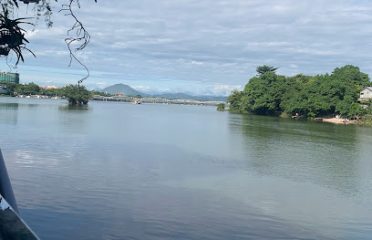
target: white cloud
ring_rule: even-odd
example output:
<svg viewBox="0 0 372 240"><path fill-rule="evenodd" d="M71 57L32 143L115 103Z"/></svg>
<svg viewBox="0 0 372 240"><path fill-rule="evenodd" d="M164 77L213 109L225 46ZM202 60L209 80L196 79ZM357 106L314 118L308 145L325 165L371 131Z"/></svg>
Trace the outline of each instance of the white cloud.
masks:
<svg viewBox="0 0 372 240"><path fill-rule="evenodd" d="M204 63L205 62L192 60L191 63L193 65L203 65Z"/></svg>
<svg viewBox="0 0 372 240"><path fill-rule="evenodd" d="M284 74L329 72L335 67L345 64L354 64L360 66L362 70L372 72L370 56L372 35L372 2L364 0L265 0L205 0L201 1L187 0L149 0L145 2L136 0L109 0L96 3L82 2L83 8L76 13L86 25L92 36L91 44L81 56L92 71L92 77L87 81L91 84L105 83L130 82L139 88L178 90L190 90L207 93L212 92L226 93L231 87L244 86L250 76L254 75L256 66L263 64L268 64L280 67L280 73ZM64 68L68 63L67 51L63 41L71 22L69 18L56 13L54 16L55 26L51 29L37 27L35 31L26 34L31 41L30 47L39 56L35 61L28 55L26 66L43 68L47 69L41 74L48 74L48 68ZM71 74L65 82L77 80ZM22 72L22 65L18 70Z"/></svg>
<svg viewBox="0 0 372 240"><path fill-rule="evenodd" d="M242 86L240 85L233 85L221 84L217 84L213 86L213 88L212 93L216 95L220 95L225 96L229 95L233 90L242 90Z"/></svg>

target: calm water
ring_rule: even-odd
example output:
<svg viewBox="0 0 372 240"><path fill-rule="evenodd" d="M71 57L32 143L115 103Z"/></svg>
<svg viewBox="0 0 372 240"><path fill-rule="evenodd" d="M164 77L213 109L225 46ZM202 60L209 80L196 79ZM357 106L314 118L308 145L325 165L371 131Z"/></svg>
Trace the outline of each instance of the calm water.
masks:
<svg viewBox="0 0 372 240"><path fill-rule="evenodd" d="M208 107L164 105L136 105L120 103L106 103L92 102L86 110L69 109L60 101L0 98L0 145L7 163L22 216L42 239L216 239L372 239L372 129L352 126L338 126L254 116L245 116L218 112Z"/></svg>

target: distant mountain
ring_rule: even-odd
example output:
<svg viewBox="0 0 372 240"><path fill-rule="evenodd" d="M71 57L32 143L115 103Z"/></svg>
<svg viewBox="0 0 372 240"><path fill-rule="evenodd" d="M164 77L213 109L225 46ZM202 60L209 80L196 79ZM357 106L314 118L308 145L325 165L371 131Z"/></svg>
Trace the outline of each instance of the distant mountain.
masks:
<svg viewBox="0 0 372 240"><path fill-rule="evenodd" d="M147 95L138 91L127 85L123 84L116 84L111 86L110 86L101 90L103 92L115 95L118 94L122 94L126 96L135 96L140 95L142 96Z"/></svg>
<svg viewBox="0 0 372 240"><path fill-rule="evenodd" d="M162 94L157 94L152 96L158 97L170 99L191 99L189 98L193 96L183 93L160 93Z"/></svg>
<svg viewBox="0 0 372 240"><path fill-rule="evenodd" d="M117 84L110 86L99 91L115 95L118 94L122 94L126 96L137 96L139 95L145 97L159 97L169 99L186 99L190 100L209 101L226 101L227 98L222 96L194 96L189 94L183 93L171 93L151 94L147 94L140 92L125 84Z"/></svg>

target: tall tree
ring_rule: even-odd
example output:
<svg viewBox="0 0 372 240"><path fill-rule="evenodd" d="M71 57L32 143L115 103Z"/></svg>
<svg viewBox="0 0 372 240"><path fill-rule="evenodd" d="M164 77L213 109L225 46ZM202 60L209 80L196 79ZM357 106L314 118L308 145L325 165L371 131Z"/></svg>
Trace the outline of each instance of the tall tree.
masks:
<svg viewBox="0 0 372 240"><path fill-rule="evenodd" d="M76 21L67 32L67 36L65 40L70 56L70 64L74 60L83 66L87 71L87 76L79 81L79 84L89 76L89 69L76 57L75 52L82 50L87 46L90 40L90 36L83 24L77 17L73 10L75 7L80 8L80 4L79 0L0 0L1 11L0 16L0 56L7 56L13 52L16 54L17 59L16 64L20 61L24 61L23 50L32 52L27 47L28 40L24 37L27 31L23 25L27 24L35 26L35 22L31 19L39 19L42 15L48 27L52 27L53 23L51 17L53 12L52 4L59 4L59 12L65 13L63 14L71 17ZM27 5L29 4L33 5L31 8L32 14L31 18L26 16L12 20L12 16L19 15L21 5Z"/></svg>
<svg viewBox="0 0 372 240"><path fill-rule="evenodd" d="M278 68L272 66L266 65L261 65L263 66L258 66L256 69L257 73L260 75L262 75L266 73L275 73Z"/></svg>
<svg viewBox="0 0 372 240"><path fill-rule="evenodd" d="M233 92L229 98L231 111L249 112L266 115L276 115L282 113L286 113L290 115L299 115L307 117L318 117L336 115L355 118L362 115L366 112L358 102L359 93L365 87L371 84L368 75L360 71L358 67L348 65L335 69L331 74L327 74L312 76L297 75L293 77L280 76L267 69L261 74L250 79L243 92Z"/></svg>

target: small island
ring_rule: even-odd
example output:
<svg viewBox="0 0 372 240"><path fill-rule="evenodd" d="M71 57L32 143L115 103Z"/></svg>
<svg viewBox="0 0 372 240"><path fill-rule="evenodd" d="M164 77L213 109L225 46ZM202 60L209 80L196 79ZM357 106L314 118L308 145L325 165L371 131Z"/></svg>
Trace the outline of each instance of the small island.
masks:
<svg viewBox="0 0 372 240"><path fill-rule="evenodd" d="M372 84L370 81L368 74L361 72L359 68L351 65L347 65L336 69L330 74L320 74L313 76L309 76L302 74L298 74L294 76L284 76L276 73L277 68L265 65L257 68L257 75L250 79L243 91L234 90L227 100L229 111L239 113L251 113L259 115L265 115L286 117L296 119L310 119L339 124L346 124L355 123L367 125L371 125L372 121L372 99L365 96L366 92Z"/></svg>
<svg viewBox="0 0 372 240"><path fill-rule="evenodd" d="M16 97L29 97L34 96L37 98L62 98L68 100L69 105L76 105L74 106L82 105L86 105L91 98L94 92L89 91L82 85L77 84L75 85L68 85L64 87L60 88L53 87L49 88L49 87L44 88L34 83L20 84L18 79L18 82L4 81L0 81L0 95L11 96Z"/></svg>

